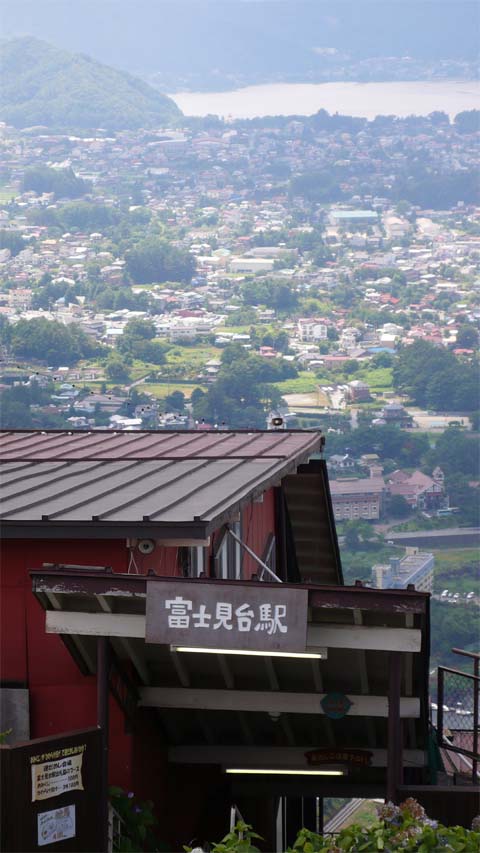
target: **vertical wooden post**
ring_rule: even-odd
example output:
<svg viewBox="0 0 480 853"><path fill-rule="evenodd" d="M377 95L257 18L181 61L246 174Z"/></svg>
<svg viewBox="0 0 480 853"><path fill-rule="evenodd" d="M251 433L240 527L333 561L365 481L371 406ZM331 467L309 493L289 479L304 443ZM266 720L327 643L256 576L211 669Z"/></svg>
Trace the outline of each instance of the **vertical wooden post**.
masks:
<svg viewBox="0 0 480 853"><path fill-rule="evenodd" d="M110 667L109 642L107 637L97 637L97 724L102 733L101 744L102 753L101 758L101 805L100 809L102 828L102 844L101 853L108 853L108 775L109 741L109 683Z"/></svg>
<svg viewBox="0 0 480 853"><path fill-rule="evenodd" d="M322 836L324 829L324 800L323 796L317 798L317 805L318 827L317 831Z"/></svg>
<svg viewBox="0 0 480 853"><path fill-rule="evenodd" d="M387 776L387 800L393 802L397 801L397 788L401 781L403 762L402 750L403 750L400 710L401 664L401 654L397 652L391 652L389 658L388 716Z"/></svg>

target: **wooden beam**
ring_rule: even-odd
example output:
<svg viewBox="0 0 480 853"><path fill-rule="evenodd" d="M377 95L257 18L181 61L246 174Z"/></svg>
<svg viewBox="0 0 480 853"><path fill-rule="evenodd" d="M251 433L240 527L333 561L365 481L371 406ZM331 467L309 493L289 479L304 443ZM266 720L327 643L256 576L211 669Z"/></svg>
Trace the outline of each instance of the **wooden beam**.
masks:
<svg viewBox="0 0 480 853"><path fill-rule="evenodd" d="M178 709L265 712L284 713L323 714L321 702L325 694L259 691L154 687L141 688L139 705L147 707ZM388 696L371 696L349 695L352 705L347 716L365 716L388 717ZM407 718L411 717L416 718L420 716L420 699L413 697L400 699L400 716Z"/></svg>
<svg viewBox="0 0 480 853"><path fill-rule="evenodd" d="M99 636L133 638L145 638L145 619L144 615L109 613L92 613L75 611L46 610L46 633L73 634L87 636Z"/></svg>
<svg viewBox="0 0 480 853"><path fill-rule="evenodd" d="M366 651L363 649L358 649L356 653L358 660L358 670L360 678L360 689L362 694L367 695L370 693L367 664L366 663ZM376 746L376 740L375 725L372 718L366 718L368 745L370 749ZM363 618L362 611L354 608L353 613L354 624L358 626L363 625Z"/></svg>
<svg viewBox="0 0 480 853"><path fill-rule="evenodd" d="M421 631L417 629L351 625L337 625L309 624L307 630L307 651L313 651L318 648L324 647L406 652L421 652ZM133 638L145 638L145 615L114 613L92 613L73 611L50 611L46 612L46 633L56 633Z"/></svg>
<svg viewBox="0 0 480 853"><path fill-rule="evenodd" d="M401 679L401 658L399 653L392 653L389 657L388 720L388 746L387 769L387 800L396 803L398 795L397 788L402 783L403 767L403 747L401 717L402 719L401 705L404 700L400 699Z"/></svg>
<svg viewBox="0 0 480 853"><path fill-rule="evenodd" d="M314 659L311 662L312 675L316 692L322 694L324 693L323 681L323 677L318 660ZM329 746L333 746L335 743L335 738L332 720L325 715L322 723L325 730L326 738Z"/></svg>
<svg viewBox="0 0 480 853"><path fill-rule="evenodd" d="M133 663L139 677L143 684L148 685L151 681L147 664L142 659L137 653L130 640L123 637L111 639L117 642ZM112 613L111 607L108 601L101 595L95 595L96 598L103 612L108 613Z"/></svg>
<svg viewBox="0 0 480 853"><path fill-rule="evenodd" d="M230 746L226 745L218 746L181 745L172 747L168 750L168 761L172 763L189 764L218 764L226 766L245 767L263 767L306 768L305 752L316 748L312 746L294 747ZM404 766L421 768L428 765L428 757L424 750L406 750L404 754ZM372 749L371 767L387 767L387 749Z"/></svg>
<svg viewBox="0 0 480 853"><path fill-rule="evenodd" d="M357 625L325 625L320 624L309 624L307 631L307 647L325 647L406 652L421 652L421 631L417 629L384 627Z"/></svg>
<svg viewBox="0 0 480 853"><path fill-rule="evenodd" d="M75 636L69 640L76 650L77 655L79 655L81 660L89 673L92 674L96 672L96 662L85 645L84 641ZM61 612L61 606L56 595L51 592L45 592L46 596L54 610L53 612ZM68 650L73 653L71 649ZM47 613L53 611L47 611Z"/></svg>

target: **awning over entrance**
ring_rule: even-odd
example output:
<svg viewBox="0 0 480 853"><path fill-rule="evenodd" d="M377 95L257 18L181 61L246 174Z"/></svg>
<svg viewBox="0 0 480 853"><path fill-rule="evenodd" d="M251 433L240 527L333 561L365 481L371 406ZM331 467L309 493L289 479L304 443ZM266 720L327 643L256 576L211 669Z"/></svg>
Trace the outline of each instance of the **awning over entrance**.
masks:
<svg viewBox="0 0 480 853"><path fill-rule="evenodd" d="M169 760L176 763L221 765L225 769L310 771L325 768L341 768L346 777L337 779L338 785L350 786L353 780L378 787L381 796L392 751L392 728L397 714L397 734L402 731L404 767L411 770L411 780L419 781L426 765L427 729L428 595L411 590L377 590L361 587L311 586L197 579L193 584L211 600L220 602L237 589L246 601L261 592L267 603L281 589L283 593L305 591L308 608L305 654L311 657L283 657L269 653L266 639L265 652L228 654L227 644L201 652L180 650L177 645L145 641L147 599L158 584L171 591L173 601L193 583L182 579L114 574L103 569L48 567L31 572L34 594L46 612L46 632L60 634L84 674L96 673L96 641L99 636L107 636L113 650L114 674L111 686L127 714L141 714L144 707L154 708L169 748ZM398 670L399 692L392 691L392 670Z"/></svg>

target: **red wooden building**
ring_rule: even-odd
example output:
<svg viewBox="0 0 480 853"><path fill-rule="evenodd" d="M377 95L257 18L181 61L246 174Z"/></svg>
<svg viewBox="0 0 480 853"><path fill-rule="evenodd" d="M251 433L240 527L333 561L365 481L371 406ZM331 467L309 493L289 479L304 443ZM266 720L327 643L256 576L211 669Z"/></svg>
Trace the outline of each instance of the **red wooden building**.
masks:
<svg viewBox="0 0 480 853"><path fill-rule="evenodd" d="M109 781L155 802L162 836L174 850L195 836L214 838L225 832L229 806L241 804L245 817L271 839L279 801L302 823L314 822L312 804L317 796L393 796L397 784L429 782L427 747L428 595L412 591L380 591L344 586L320 433L303 432L14 432L2 434L1 686L14 736L38 738L101 723L109 734ZM248 642L239 633L232 650L224 638L216 649L211 640L187 651L167 638L151 639L163 615L148 613L155 594L172 591L164 607L192 604L192 585L212 604L238 614L237 631L245 630L251 600L263 599L259 612L276 618L257 623ZM281 620L288 604L273 604L281 594L291 603L300 595L304 616L293 603L290 616L304 636L289 647Z"/></svg>

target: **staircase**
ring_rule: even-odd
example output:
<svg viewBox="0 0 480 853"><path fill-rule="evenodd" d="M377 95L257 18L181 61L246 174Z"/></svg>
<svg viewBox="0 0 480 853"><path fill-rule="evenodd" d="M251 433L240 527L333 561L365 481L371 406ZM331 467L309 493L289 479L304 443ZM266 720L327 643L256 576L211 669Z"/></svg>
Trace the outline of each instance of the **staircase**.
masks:
<svg viewBox="0 0 480 853"><path fill-rule="evenodd" d="M342 573L326 467L324 460L315 460L306 465L301 466L296 474L285 477L283 481L283 492L295 551L300 582L311 582L321 584L335 585L343 583Z"/></svg>

